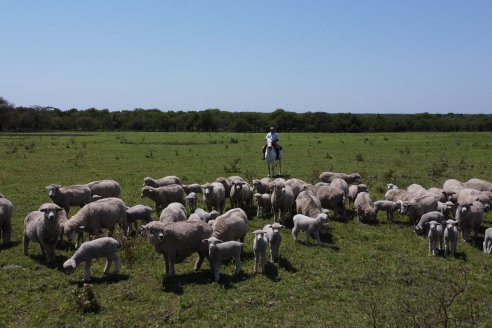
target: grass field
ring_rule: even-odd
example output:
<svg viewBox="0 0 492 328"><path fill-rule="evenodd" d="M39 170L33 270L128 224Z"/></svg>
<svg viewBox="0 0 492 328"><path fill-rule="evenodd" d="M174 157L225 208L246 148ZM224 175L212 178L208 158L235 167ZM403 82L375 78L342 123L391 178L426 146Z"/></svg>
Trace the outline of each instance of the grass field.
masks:
<svg viewBox="0 0 492 328"><path fill-rule="evenodd" d="M138 203L153 205L149 199L139 197L143 178L177 175L186 183L206 183L222 176L239 175L248 181L267 175L266 163L260 160L264 134L200 133L63 133L59 134L0 134L0 190L14 205L12 246L0 247L0 327L159 327L163 326L230 327L270 326L281 327L459 327L492 326L492 258L480 252L484 228L492 226L492 214L487 212L479 237L469 244L458 242L458 258L431 257L427 255L427 240L415 235L406 217L398 214L394 223L386 224L384 213L379 214L379 225L370 225L351 220L347 223L331 221L322 247L293 242L288 229L283 230L282 258L278 265L268 264L266 275L253 275L252 233L247 235L242 275L233 277L233 263L224 265L221 283L213 282L207 262L199 273L193 273L194 255L176 266L177 278L163 280L164 267L162 259L148 242L140 236L129 239L119 252L123 262L122 274L102 276L104 260L94 262L92 286L100 311L83 313L85 290L81 283L83 267L70 277L63 273L62 264L74 250L58 249L56 266L47 267L37 244L31 243L28 257L22 254L22 230L24 217L49 199L45 187L52 183L71 185L102 179L115 179L123 186L122 198L129 207ZM358 172L369 189L373 200L382 199L388 182L404 187L416 182L426 187L440 187L448 177L464 181L474 177L492 180L492 133L291 134L281 134L281 143L285 150L283 173L286 178L296 177L309 182L316 182L321 171ZM256 210L251 208L249 230L253 231L271 221L270 217L254 218Z"/></svg>

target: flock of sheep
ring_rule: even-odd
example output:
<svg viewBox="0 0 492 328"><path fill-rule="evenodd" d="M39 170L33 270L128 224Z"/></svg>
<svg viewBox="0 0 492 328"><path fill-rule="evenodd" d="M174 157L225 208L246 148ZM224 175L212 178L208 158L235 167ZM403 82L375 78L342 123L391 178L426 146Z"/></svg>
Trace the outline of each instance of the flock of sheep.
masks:
<svg viewBox="0 0 492 328"><path fill-rule="evenodd" d="M360 183L360 175L330 172L323 172L319 177L320 181L313 185L299 179L267 178L253 180L251 185L240 176L222 177L211 183L183 185L177 176L168 176L160 179L144 178L141 196L151 199L159 216L158 221L152 218L153 208L139 204L129 208L120 198L121 188L115 180L101 180L82 185L67 186L51 185L47 188L51 203L42 204L38 210L27 214L24 221L23 240L24 255L28 255L28 246L31 241L39 244L48 264L55 260L55 251L57 244L64 243L64 236L76 242L76 252L63 265L67 273L73 273L80 263L85 263L84 281L90 280L92 259L106 258L105 274L114 262L114 273L120 272L121 262L117 254L120 243L111 237L117 224L121 227L124 238L128 237L130 232L138 229L138 221L142 221L141 232L164 258L166 278L175 275L175 265L194 253L199 254L194 269L199 270L204 260L208 260L215 281L220 281L220 266L224 259L234 257L237 274L241 269L241 255L244 251L244 241L248 228L248 217L246 213L256 201L257 215L273 214L273 223L253 232L254 272L259 268L264 273L268 246L270 250L270 261L278 262L282 239L280 231L286 222L292 220L292 237L295 241L300 230L305 232L307 243L312 236L321 245L320 233L327 225L329 215L333 219L347 220L346 208L353 203L358 220L370 223L376 221L378 211L385 211L388 221L392 221L394 212L398 210L413 221L416 233L427 236L429 243L429 254L436 255L436 249L443 250L445 255L455 256L459 226L462 239L467 242L473 232L477 235L484 213L492 204L492 182L479 179L471 179L465 183L452 179L447 180L441 188L426 189L418 184L412 184L403 190L390 183L384 200L372 201L366 185ZM10 242L12 232L11 221L13 205L0 193L0 229L4 244ZM485 233L483 247L484 253L492 253L492 228L488 228ZM93 238L102 235L103 230L108 230L108 237L101 237L84 242L84 232ZM201 193L206 209L197 208L197 195ZM68 219L72 206L81 206L80 210ZM231 209L224 213L225 203L229 197Z"/></svg>

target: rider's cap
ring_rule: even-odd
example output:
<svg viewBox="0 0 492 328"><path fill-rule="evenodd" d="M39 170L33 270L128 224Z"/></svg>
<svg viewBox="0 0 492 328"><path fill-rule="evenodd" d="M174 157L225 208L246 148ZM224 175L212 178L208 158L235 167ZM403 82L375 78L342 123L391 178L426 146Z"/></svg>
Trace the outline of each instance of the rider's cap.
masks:
<svg viewBox="0 0 492 328"><path fill-rule="evenodd" d="M276 129L274 127L270 127L269 129L270 131L274 131Z"/></svg>

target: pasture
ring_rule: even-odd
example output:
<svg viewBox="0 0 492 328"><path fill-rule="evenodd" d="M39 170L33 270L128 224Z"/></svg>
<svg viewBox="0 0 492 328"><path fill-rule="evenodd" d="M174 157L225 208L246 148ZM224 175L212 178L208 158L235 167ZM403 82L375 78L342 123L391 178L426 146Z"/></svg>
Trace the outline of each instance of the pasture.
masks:
<svg viewBox="0 0 492 328"><path fill-rule="evenodd" d="M260 156L265 134L208 133L120 133L0 134L0 190L14 205L12 246L0 248L0 326L11 327L159 327L163 326L214 327L272 326L277 327L429 327L492 326L492 258L482 253L483 230L492 225L492 213L486 213L480 236L467 244L459 241L457 258L429 257L427 240L415 234L407 217L397 213L394 223L386 223L385 213L378 214L379 224L369 225L351 219L346 223L330 220L321 247L292 241L289 228L282 231L281 261L277 264L267 264L267 274L253 274L252 233L247 235L241 276L233 276L234 264L230 263L222 267L222 281L214 283L206 262L199 273L193 273L194 255L176 266L177 278L165 280L163 260L142 236L130 237L119 251L122 262L121 274L103 276L104 259L94 262L92 288L100 310L84 312L83 266L70 276L64 274L62 264L74 251L69 249L58 249L56 265L48 268L37 244L31 243L28 257L22 254L22 230L24 217L49 199L45 187L52 183L71 185L102 179L114 179L122 185L122 198L129 207L139 203L154 206L148 198L139 198L143 177L179 176L184 183L203 183L213 181L220 176L241 175L246 181L266 176L268 168ZM286 178L300 178L307 182L317 182L321 171L358 172L368 187L373 200L382 199L388 182L404 187L416 182L426 187L440 187L448 177L464 181L474 177L492 180L492 133L297 134L280 132L280 142L285 151L282 172ZM255 218L255 208L248 211L251 232L271 222L271 217Z"/></svg>

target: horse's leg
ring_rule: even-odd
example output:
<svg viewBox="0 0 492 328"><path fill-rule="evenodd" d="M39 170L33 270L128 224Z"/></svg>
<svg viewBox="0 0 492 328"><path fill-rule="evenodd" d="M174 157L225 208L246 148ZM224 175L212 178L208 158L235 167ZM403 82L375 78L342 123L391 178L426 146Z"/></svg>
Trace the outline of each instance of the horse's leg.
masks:
<svg viewBox="0 0 492 328"><path fill-rule="evenodd" d="M279 175L282 175L281 171L282 169L282 163L281 159L278 160L279 170Z"/></svg>

